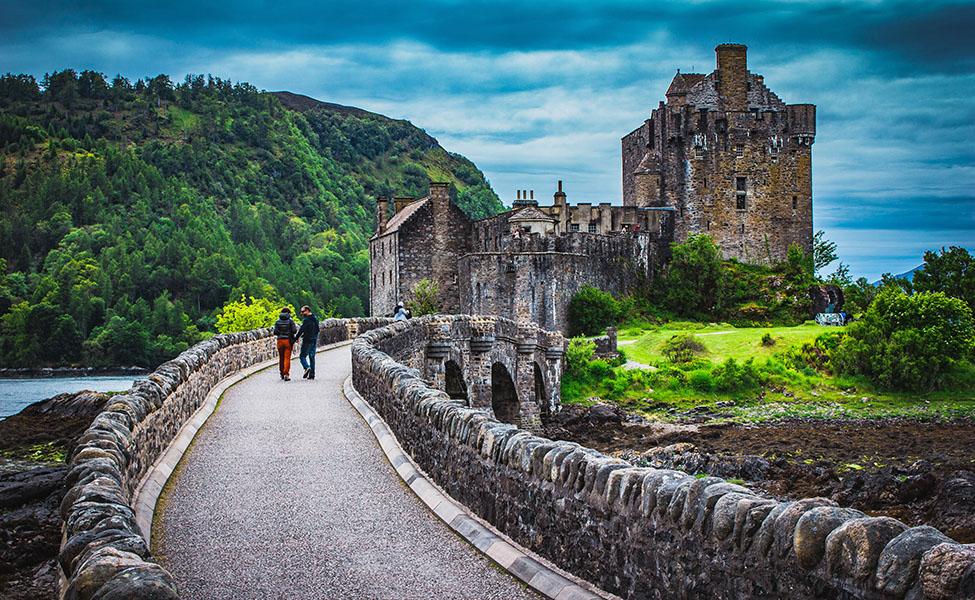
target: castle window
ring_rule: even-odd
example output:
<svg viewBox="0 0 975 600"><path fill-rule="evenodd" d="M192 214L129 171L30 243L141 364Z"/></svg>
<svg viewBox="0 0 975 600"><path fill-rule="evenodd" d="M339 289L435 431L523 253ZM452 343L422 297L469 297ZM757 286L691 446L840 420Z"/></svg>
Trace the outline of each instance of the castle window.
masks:
<svg viewBox="0 0 975 600"><path fill-rule="evenodd" d="M740 233L743 234L745 233L745 224L741 224L740 227Z"/></svg>
<svg viewBox="0 0 975 600"><path fill-rule="evenodd" d="M706 225L707 231L710 231L711 223L711 222L712 221L708 220Z"/></svg>
<svg viewBox="0 0 975 600"><path fill-rule="evenodd" d="M792 198L792 207L794 210L797 209L797 196L793 195Z"/></svg>
<svg viewBox="0 0 975 600"><path fill-rule="evenodd" d="M696 146L695 149L695 155L696 159L703 159L704 157L704 151L702 146Z"/></svg>
<svg viewBox="0 0 975 600"><path fill-rule="evenodd" d="M572 223L570 226L570 230L574 232L576 232L580 230L580 228L579 224L575 223Z"/></svg>
<svg viewBox="0 0 975 600"><path fill-rule="evenodd" d="M740 144L739 144L735 146L736 157L738 158L742 158L744 154L744 145Z"/></svg>
<svg viewBox="0 0 975 600"><path fill-rule="evenodd" d="M589 234L590 233L597 233L597 226L594 224L590 224L588 227Z"/></svg>
<svg viewBox="0 0 975 600"><path fill-rule="evenodd" d="M747 185L747 181L745 177L736 177L736 209L740 210L744 210L746 207Z"/></svg>

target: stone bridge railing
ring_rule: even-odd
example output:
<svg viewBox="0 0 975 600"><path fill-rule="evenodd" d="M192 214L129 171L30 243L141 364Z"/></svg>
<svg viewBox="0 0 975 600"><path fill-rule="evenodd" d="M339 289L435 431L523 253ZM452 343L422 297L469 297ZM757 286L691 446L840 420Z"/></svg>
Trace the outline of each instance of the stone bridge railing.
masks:
<svg viewBox="0 0 975 600"><path fill-rule="evenodd" d="M209 392L219 381L241 370L277 356L270 328L248 332L217 335L194 346L158 368L143 381L138 381L128 393L116 396L80 439L69 463L68 489L61 506L64 534L59 560L62 573L61 597L70 600L96 598L103 600L150 598L156 599L177 598L173 579L163 568L152 562L147 541L142 536L133 511L134 492L183 426L201 405ZM390 319L326 319L321 322L319 345L348 340L361 332L390 323Z"/></svg>
<svg viewBox="0 0 975 600"><path fill-rule="evenodd" d="M956 543L931 527L909 527L889 517L872 517L821 498L782 502L762 497L744 487L713 477L695 477L679 471L639 468L573 443L546 439L496 419L487 405L486 355L472 349L494 330L494 339L509 337L517 353L521 334L517 324L502 319L461 316L437 317L393 324L362 335L352 343L353 383L360 394L380 413L409 455L448 493L516 541L577 575L626 598L779 598L950 599L975 598L975 547ZM449 381L439 379L439 365L448 356L468 356L474 402L448 394ZM533 339L549 339L544 331ZM556 378L546 384L556 388Z"/></svg>

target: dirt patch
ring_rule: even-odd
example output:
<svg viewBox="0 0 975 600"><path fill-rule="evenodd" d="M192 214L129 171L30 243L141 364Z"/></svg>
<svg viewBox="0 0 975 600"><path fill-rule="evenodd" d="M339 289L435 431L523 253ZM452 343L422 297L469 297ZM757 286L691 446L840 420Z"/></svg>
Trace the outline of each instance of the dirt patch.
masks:
<svg viewBox="0 0 975 600"><path fill-rule="evenodd" d="M935 526L961 543L975 543L975 421L927 422L892 419L888 420L836 421L801 419L754 425L713 423L681 425L641 422L604 403L587 409L569 405L546 427L545 436L573 441L639 464L744 480L750 487L782 500L822 496L872 515L890 515L912 526L924 524Z"/></svg>

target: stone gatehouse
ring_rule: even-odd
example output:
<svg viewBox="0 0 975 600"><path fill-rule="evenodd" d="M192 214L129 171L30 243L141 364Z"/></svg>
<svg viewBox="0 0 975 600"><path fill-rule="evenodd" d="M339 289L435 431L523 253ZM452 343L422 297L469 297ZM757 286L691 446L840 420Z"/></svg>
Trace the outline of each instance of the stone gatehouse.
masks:
<svg viewBox="0 0 975 600"><path fill-rule="evenodd" d="M536 323L544 329L567 332L567 304L584 284L621 296L651 280L655 266L669 259L671 242L684 242L690 233L708 233L726 256L750 263L769 264L785 259L790 245L797 244L808 254L813 250L811 148L815 134L815 105L786 105L764 85L763 77L747 70L745 45L723 44L716 47L717 67L711 74L676 74L663 101L642 126L622 139L623 206L609 202L569 204L560 180L551 205L540 205L530 190L518 190L510 211L473 222L450 199L447 183L431 183L430 194L423 199L401 198L377 200L377 230L370 242L370 307L373 316L391 316L397 303L410 301L419 282L427 280L437 283L439 308L442 313L487 314Z"/></svg>

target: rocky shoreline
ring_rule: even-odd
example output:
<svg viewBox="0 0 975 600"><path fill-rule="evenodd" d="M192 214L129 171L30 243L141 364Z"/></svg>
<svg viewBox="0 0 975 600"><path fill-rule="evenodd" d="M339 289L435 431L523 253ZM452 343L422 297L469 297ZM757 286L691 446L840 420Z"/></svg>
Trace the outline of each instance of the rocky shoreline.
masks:
<svg viewBox="0 0 975 600"><path fill-rule="evenodd" d="M69 456L77 440L108 401L108 396L88 391L59 395L30 405L20 412L0 421L0 541L0 597L11 600L21 600L57 597L58 570L56 561L61 539L60 505L66 491L65 480L69 468L62 462L31 459L37 448L43 446L52 454Z"/></svg>
<svg viewBox="0 0 975 600"><path fill-rule="evenodd" d="M96 376L138 376L150 373L146 368L134 366L118 366L114 367L56 367L34 368L0 368L0 379L47 378L83 377Z"/></svg>

